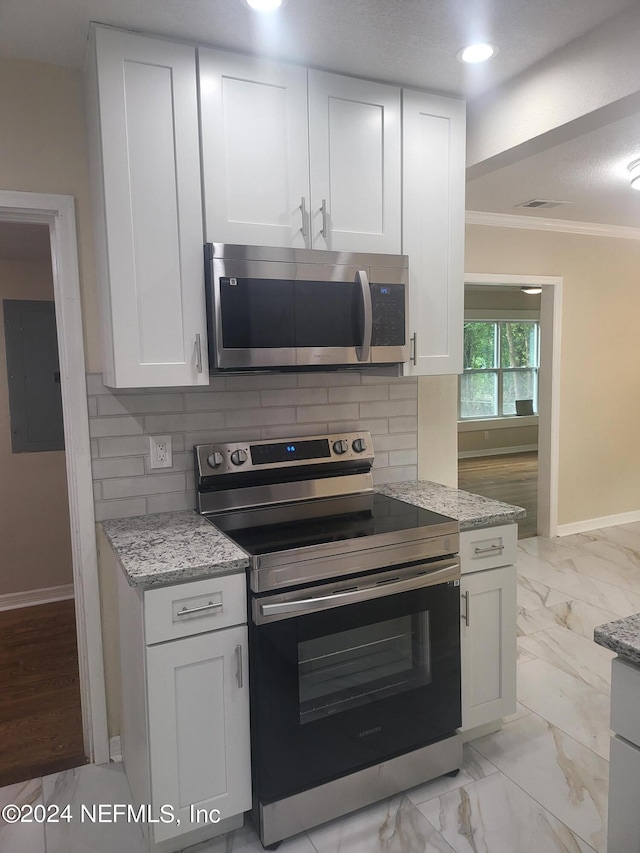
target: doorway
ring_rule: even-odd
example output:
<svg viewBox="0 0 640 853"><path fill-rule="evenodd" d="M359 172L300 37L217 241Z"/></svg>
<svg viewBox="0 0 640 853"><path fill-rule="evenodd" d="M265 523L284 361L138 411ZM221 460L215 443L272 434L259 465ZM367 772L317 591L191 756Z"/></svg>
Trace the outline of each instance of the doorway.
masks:
<svg viewBox="0 0 640 853"><path fill-rule="evenodd" d="M557 534L558 423L558 374L560 342L561 277L467 274L465 292L475 296L465 299L465 321L490 321L493 326L494 361L484 373L495 386L495 398L476 414L469 410L466 419L460 418L459 486L511 504L529 506L529 522L522 525L521 536L541 535L551 537ZM514 359L513 334L517 333L530 338L524 359ZM522 287L540 287L539 304L521 301L529 296L521 293ZM463 438L465 432L476 434L476 445ZM539 336L534 347L533 326L539 323ZM521 372L517 383L512 375L513 366ZM482 294L486 294L486 305L482 307ZM537 347L536 360L532 357ZM483 441L488 449L483 452Z"/></svg>
<svg viewBox="0 0 640 853"><path fill-rule="evenodd" d="M38 224L48 227L58 342L65 445L66 451L65 463L67 482L73 580L84 752L90 761L99 764L109 761L100 604L86 388L86 381L75 212L75 202L72 196L10 191L0 191L0 222Z"/></svg>
<svg viewBox="0 0 640 853"><path fill-rule="evenodd" d="M0 470L0 540L3 544L0 574L0 718L4 724L0 749L0 785L11 784L85 763L79 683L69 511L49 227L45 224L0 222Z"/></svg>

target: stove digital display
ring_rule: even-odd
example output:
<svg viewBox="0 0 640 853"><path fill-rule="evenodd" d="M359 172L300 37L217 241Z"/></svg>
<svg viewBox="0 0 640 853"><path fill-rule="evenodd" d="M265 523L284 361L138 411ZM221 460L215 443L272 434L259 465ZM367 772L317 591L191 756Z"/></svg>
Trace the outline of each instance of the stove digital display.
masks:
<svg viewBox="0 0 640 853"><path fill-rule="evenodd" d="M303 441L293 441L250 446L251 460L254 465L270 464L291 461L331 458L329 443L328 439L316 439Z"/></svg>

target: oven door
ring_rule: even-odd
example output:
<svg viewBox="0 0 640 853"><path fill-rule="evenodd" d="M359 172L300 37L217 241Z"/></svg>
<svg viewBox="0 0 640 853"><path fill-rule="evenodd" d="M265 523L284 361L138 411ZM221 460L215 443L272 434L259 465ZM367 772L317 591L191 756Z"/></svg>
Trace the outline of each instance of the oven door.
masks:
<svg viewBox="0 0 640 853"><path fill-rule="evenodd" d="M456 559L392 569L373 575L273 596L252 598L251 655L252 739L255 795L265 804L429 744L450 734L461 724L460 679L459 570Z"/></svg>

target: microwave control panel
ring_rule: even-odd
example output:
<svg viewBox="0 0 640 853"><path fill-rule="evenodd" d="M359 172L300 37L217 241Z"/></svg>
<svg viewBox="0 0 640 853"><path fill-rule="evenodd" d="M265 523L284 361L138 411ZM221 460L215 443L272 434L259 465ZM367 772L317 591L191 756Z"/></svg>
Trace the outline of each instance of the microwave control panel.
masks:
<svg viewBox="0 0 640 853"><path fill-rule="evenodd" d="M370 287L372 306L373 328L371 346L403 346L405 342L405 288L403 284L389 284L371 283Z"/></svg>

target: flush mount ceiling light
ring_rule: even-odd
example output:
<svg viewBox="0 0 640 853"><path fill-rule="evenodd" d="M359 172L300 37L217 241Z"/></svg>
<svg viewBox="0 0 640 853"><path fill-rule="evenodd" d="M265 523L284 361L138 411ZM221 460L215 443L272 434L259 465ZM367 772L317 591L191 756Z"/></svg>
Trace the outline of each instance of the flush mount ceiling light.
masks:
<svg viewBox="0 0 640 853"><path fill-rule="evenodd" d="M483 62L495 56L498 51L497 47L488 43L477 43L465 47L456 54L458 60L465 63L476 63Z"/></svg>
<svg viewBox="0 0 640 853"><path fill-rule="evenodd" d="M242 4L254 11L263 12L271 12L277 10L282 4L282 0L242 0Z"/></svg>
<svg viewBox="0 0 640 853"><path fill-rule="evenodd" d="M529 295L534 295L539 294L543 291L541 286L524 286L520 288L522 292Z"/></svg>
<svg viewBox="0 0 640 853"><path fill-rule="evenodd" d="M631 187L637 190L640 190L640 157L630 163L627 168L630 176Z"/></svg>

